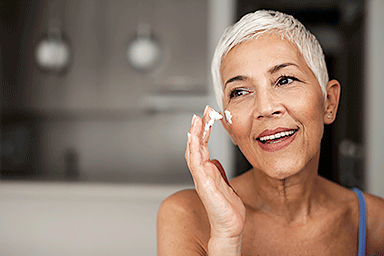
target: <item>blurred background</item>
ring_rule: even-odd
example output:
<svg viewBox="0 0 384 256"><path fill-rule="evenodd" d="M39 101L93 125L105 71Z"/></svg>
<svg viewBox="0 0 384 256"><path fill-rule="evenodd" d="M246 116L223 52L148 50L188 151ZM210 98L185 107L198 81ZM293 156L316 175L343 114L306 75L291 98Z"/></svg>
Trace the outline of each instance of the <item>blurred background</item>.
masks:
<svg viewBox="0 0 384 256"><path fill-rule="evenodd" d="M206 104L216 107L210 76L210 61L219 38L224 29L245 14L260 9L275 9L294 15L316 35L324 49L330 77L339 80L342 86L342 95L336 122L326 127L323 139L319 174L347 187L357 187L380 196L384 197L384 136L380 129L384 124L381 113L384 108L381 99L384 95L383 78L384 3L380 0L341 0L337 1L305 0L288 1L204 0L191 1L183 0L40 0L0 1L1 148L0 199L2 203L1 211L0 255L15 255L156 255L156 213L161 200L175 191L194 186L184 159L186 136L193 113L201 115ZM249 164L238 149L234 147L220 124L216 124L209 144L212 157L220 159L231 178L249 169Z"/></svg>

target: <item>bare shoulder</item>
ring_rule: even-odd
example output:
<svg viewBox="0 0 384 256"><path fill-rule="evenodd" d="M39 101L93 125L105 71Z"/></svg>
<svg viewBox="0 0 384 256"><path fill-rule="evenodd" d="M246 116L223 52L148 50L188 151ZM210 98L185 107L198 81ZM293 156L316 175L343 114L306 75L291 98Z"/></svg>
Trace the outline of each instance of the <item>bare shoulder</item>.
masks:
<svg viewBox="0 0 384 256"><path fill-rule="evenodd" d="M203 205L196 191L192 189L180 191L172 195L163 201L158 211L157 224L158 255L204 255L204 254L209 237L209 222Z"/></svg>
<svg viewBox="0 0 384 256"><path fill-rule="evenodd" d="M195 221L199 221L199 223L207 218L205 210L203 205L197 193L194 189L186 189L173 194L163 201L159 209L158 218L165 218L158 221L170 221L168 220L176 221L180 220L185 224L192 222L191 224L196 224Z"/></svg>
<svg viewBox="0 0 384 256"><path fill-rule="evenodd" d="M384 200L381 198L367 193L363 193L366 202L367 220L367 242L366 246L367 250L367 255L384 255ZM358 212L359 204L356 196L351 189L348 189L330 181L326 181L327 187L332 188L330 189L333 198L335 198L340 206L345 204L350 209L355 209L357 215L358 217ZM357 223L356 223L358 228L358 221Z"/></svg>
<svg viewBox="0 0 384 256"><path fill-rule="evenodd" d="M381 198L370 194L364 193L366 201L367 213L367 249L369 255L384 255L384 200Z"/></svg>

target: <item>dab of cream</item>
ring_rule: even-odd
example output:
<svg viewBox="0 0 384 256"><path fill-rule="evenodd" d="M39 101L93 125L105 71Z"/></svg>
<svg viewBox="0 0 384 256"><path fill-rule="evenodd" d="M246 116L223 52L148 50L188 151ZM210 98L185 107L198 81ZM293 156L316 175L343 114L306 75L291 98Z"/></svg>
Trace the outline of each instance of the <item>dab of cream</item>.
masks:
<svg viewBox="0 0 384 256"><path fill-rule="evenodd" d="M205 125L203 136L203 138L204 138L207 132L213 125L215 121L217 121L223 118L223 117L220 113L216 112L213 108L209 114L210 119L209 120Z"/></svg>
<svg viewBox="0 0 384 256"><path fill-rule="evenodd" d="M231 123L232 125L232 115L230 111L229 110L225 110L224 112L226 119L230 125Z"/></svg>

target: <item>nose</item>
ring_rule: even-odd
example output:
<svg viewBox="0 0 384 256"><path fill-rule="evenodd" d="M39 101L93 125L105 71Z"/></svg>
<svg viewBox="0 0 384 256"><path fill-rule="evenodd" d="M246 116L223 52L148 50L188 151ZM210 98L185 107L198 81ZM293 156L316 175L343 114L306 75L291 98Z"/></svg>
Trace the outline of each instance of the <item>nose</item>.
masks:
<svg viewBox="0 0 384 256"><path fill-rule="evenodd" d="M256 97L255 96L254 113L254 117L257 119L276 117L282 116L284 114L285 110L283 103L282 103L280 98L271 90L259 90Z"/></svg>

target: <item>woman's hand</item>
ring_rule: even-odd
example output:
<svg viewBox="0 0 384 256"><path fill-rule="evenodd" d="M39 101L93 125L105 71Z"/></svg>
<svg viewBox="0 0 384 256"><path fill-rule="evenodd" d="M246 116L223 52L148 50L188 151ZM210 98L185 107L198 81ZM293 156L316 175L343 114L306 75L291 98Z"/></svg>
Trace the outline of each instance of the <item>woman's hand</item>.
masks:
<svg viewBox="0 0 384 256"><path fill-rule="evenodd" d="M206 210L210 224L211 229L210 240L208 245L208 249L210 256L223 250L225 250L227 256L232 250L239 254L241 247L241 237L245 220L245 207L241 199L229 184L226 178L225 173L220 163L216 160L210 160L207 144L210 136L210 129L204 134L204 128L210 118L209 114L212 109L207 106L202 119L196 116L193 117L188 139L187 147L185 155L189 169L193 177L195 188Z"/></svg>

